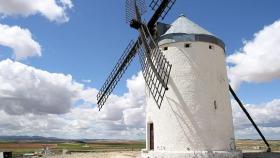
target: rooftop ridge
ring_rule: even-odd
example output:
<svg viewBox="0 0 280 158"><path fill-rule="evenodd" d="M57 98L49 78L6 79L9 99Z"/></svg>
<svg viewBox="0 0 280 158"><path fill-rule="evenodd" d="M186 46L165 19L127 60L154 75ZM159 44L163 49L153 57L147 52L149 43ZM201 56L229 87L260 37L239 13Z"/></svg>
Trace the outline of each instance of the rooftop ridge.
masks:
<svg viewBox="0 0 280 158"><path fill-rule="evenodd" d="M171 25L171 27L167 30L165 34L179 33L194 34L203 34L215 36L213 34L208 31L197 24L190 20L183 14L181 14Z"/></svg>

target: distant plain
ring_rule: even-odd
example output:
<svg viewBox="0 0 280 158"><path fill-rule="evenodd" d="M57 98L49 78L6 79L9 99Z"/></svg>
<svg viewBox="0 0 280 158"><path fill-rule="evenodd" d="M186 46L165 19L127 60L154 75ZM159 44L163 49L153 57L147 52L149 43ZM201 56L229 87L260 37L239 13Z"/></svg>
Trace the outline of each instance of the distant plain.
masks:
<svg viewBox="0 0 280 158"><path fill-rule="evenodd" d="M116 153L127 156L119 156L121 157L132 157L140 153L141 149L145 148L145 141L141 140L142 141L120 140L95 140L87 141L69 140L59 141L0 141L0 151L13 151L13 157L18 157L26 153L42 153L44 148L48 148L48 156L55 157L64 154L64 158L67 154L68 156L77 154L81 156L86 154L94 156L92 155L104 155L101 157L111 157L117 156ZM260 140L256 140L244 139L242 140L236 140L237 149L245 151L265 151L266 149L265 144ZM280 140L270 140L269 142L273 151L280 151Z"/></svg>

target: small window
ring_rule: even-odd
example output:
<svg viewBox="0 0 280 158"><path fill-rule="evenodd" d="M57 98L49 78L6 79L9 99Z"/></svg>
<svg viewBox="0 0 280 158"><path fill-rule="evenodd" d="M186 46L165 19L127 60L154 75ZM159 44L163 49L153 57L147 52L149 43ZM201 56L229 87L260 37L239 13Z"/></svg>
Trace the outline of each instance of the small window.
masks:
<svg viewBox="0 0 280 158"><path fill-rule="evenodd" d="M168 47L164 47L164 51L168 50Z"/></svg>
<svg viewBox="0 0 280 158"><path fill-rule="evenodd" d="M214 49L214 46L213 45L209 45L209 49Z"/></svg>
<svg viewBox="0 0 280 158"><path fill-rule="evenodd" d="M185 48L189 48L191 44L190 43L186 43L185 46Z"/></svg>
<svg viewBox="0 0 280 158"><path fill-rule="evenodd" d="M149 146L150 144L149 148L150 150L154 150L154 128L153 123L149 123L148 125L149 129Z"/></svg>
<svg viewBox="0 0 280 158"><path fill-rule="evenodd" d="M214 101L214 108L216 111L217 108L217 104L215 99Z"/></svg>

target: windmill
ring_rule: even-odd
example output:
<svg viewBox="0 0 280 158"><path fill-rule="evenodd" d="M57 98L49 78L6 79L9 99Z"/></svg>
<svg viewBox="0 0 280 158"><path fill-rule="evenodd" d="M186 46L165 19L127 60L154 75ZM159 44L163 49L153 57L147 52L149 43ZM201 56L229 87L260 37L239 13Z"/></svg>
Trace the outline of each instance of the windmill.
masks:
<svg viewBox="0 0 280 158"><path fill-rule="evenodd" d="M146 120L146 148L141 155L145 157L230 157L234 158L241 157L240 152L235 150L232 116L228 90L229 90L264 141L270 151L269 145L265 138L231 87L228 83L225 62L225 46L222 40L188 19L184 16L180 16L175 22L170 25L157 22L160 16L163 20L174 4L176 0L152 0L150 6L155 12L147 24L141 17L147 11L143 0L126 0L126 20L130 26L139 32L139 36L135 42L131 41L127 47L97 95L97 102L99 110L101 109L133 59L137 54L140 58L140 62L148 93L147 99Z"/></svg>

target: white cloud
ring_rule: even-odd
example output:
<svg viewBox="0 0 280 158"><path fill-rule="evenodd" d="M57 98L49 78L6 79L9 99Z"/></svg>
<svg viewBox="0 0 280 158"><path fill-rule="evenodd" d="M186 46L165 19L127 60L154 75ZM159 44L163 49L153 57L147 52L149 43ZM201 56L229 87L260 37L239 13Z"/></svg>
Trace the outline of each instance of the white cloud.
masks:
<svg viewBox="0 0 280 158"><path fill-rule="evenodd" d="M97 89L88 87L74 81L70 75L51 73L44 71L7 59L0 62L0 80L1 84L0 89L0 135L30 135L53 136L65 138L143 138L145 130L144 125L145 117L144 110L146 105L145 100L144 80L140 72L127 81L128 92L121 96L113 95L109 98L103 109L99 112L96 106L96 99Z"/></svg>
<svg viewBox="0 0 280 158"><path fill-rule="evenodd" d="M64 138L125 138L129 139L134 138L144 138L145 132L145 107L146 109L144 80L141 73L139 73L126 81L128 90L123 96L111 95L101 111L99 112L96 106L96 99L97 89L88 87L74 81L70 75L51 73L43 71L8 59L0 62L0 135L30 135L53 136ZM279 139L280 125L280 99L276 99L272 101L258 105L246 104L246 107L267 138L272 139ZM232 101L235 129L237 138L259 138L257 134L244 114L236 103Z"/></svg>
<svg viewBox="0 0 280 158"><path fill-rule="evenodd" d="M280 127L280 99L275 99L271 101L266 103L264 103L259 105L247 104L244 105L248 111L255 122L261 130L266 137L270 139L279 139ZM234 122L236 134L238 138L260 138L250 122L244 113L239 106L235 101L232 101L233 112Z"/></svg>
<svg viewBox="0 0 280 158"><path fill-rule="evenodd" d="M0 81L1 85L0 90L0 109L2 109L9 114L16 114L18 115L27 113L42 114L60 114L65 113L69 111L74 100L78 95L80 90L83 88L83 85L79 84L74 81L70 75L66 75L54 73L50 73L46 71L39 70L29 66L16 62L7 59L0 62Z"/></svg>
<svg viewBox="0 0 280 158"><path fill-rule="evenodd" d="M71 0L7 0L0 0L0 15L2 15L2 17L11 16L22 16L26 17L31 15L40 14L44 16L51 21L54 21L59 23L63 23L69 21L69 17L68 17L66 12L67 10L72 8L73 4Z"/></svg>
<svg viewBox="0 0 280 158"><path fill-rule="evenodd" d="M88 79L87 79L80 80L84 83L91 83L92 81Z"/></svg>
<svg viewBox="0 0 280 158"><path fill-rule="evenodd" d="M92 104L96 104L97 103L96 96L98 92L98 90L94 88L86 88L82 90L79 94L79 98L83 100L88 103Z"/></svg>
<svg viewBox="0 0 280 158"><path fill-rule="evenodd" d="M141 73L140 72L136 75L132 76L132 78L127 80L127 82L128 92L126 93L122 96L111 95L106 103L107 104L103 106L101 118L105 120L111 120L122 119L124 110L132 109L141 107L142 106L146 107L145 95L145 91L144 80ZM142 114L137 116L129 117L129 119L138 119L138 117L142 118Z"/></svg>
<svg viewBox="0 0 280 158"><path fill-rule="evenodd" d="M32 35L28 29L24 29L19 27L20 26L10 26L2 24L0 24L0 45L5 46L10 48L14 51L16 60L17 59L23 59L27 57L34 56L41 56L41 46L37 42L32 39ZM1 3L0 5L1 7Z"/></svg>
<svg viewBox="0 0 280 158"><path fill-rule="evenodd" d="M243 82L253 82L257 83L270 81L274 79L279 79L280 77L280 19L272 24L263 28L263 29L258 32L254 34L254 39L244 42L244 46L238 51L228 57L227 58L227 62L234 65L229 67L228 72L231 83L234 89L238 88L239 85Z"/></svg>
<svg viewBox="0 0 280 158"><path fill-rule="evenodd" d="M125 125L132 127L136 127L136 128L140 127L141 128L145 127L145 106L140 106L142 107L136 108L125 109L123 112L124 121Z"/></svg>
<svg viewBox="0 0 280 158"><path fill-rule="evenodd" d="M129 139L134 138L143 138L145 133L145 109L146 105L145 96L145 86L144 79L141 72L136 75L132 76L132 78L127 80L127 84L128 92L121 96L119 96L112 94L99 113L97 107L94 107L93 112L94 110L94 114L91 114L94 123L90 124L95 126L87 130L90 132L96 131L95 132L100 139L105 137L110 138L125 138ZM95 101L88 98L92 97L95 99L97 93L96 89L86 89L82 94L83 98L90 103L96 103L96 99Z"/></svg>

